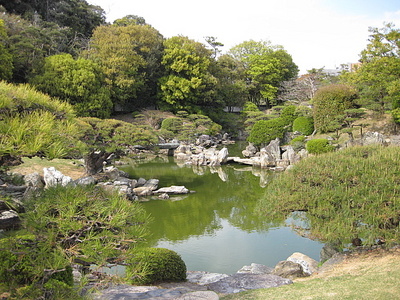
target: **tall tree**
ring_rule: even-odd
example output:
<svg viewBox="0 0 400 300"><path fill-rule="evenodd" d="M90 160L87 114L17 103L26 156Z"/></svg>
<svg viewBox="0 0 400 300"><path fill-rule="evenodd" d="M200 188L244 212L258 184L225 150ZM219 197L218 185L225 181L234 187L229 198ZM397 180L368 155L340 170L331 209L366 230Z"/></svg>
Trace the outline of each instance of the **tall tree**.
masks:
<svg viewBox="0 0 400 300"><path fill-rule="evenodd" d="M392 23L387 23L382 29L374 28L369 29L371 34L367 47L362 51L360 56L361 65L357 68L355 72L346 73L341 76L342 80L347 83L352 84L357 87L360 93L360 104L366 107L383 113L387 109L391 109L400 107L400 29L396 29Z"/></svg>
<svg viewBox="0 0 400 300"><path fill-rule="evenodd" d="M8 12L17 14L22 16L28 20L34 22L38 15L43 21L49 22L53 22L57 24L61 27L69 27L72 31L72 36L79 34L89 38L94 28L105 23L105 12L101 7L88 4L86 0L48 0L44 1L40 0L20 0L16 1L4 0L0 0L0 5L3 5Z"/></svg>
<svg viewBox="0 0 400 300"><path fill-rule="evenodd" d="M68 52L69 43L68 34L68 29L64 28L60 28L56 23L46 23L40 22L35 25L17 15L5 13L1 13L0 18L4 20L8 37L9 50L12 55L14 68L12 81L19 83L26 83L34 72L41 68L45 57L63 52Z"/></svg>
<svg viewBox="0 0 400 300"><path fill-rule="evenodd" d="M87 57L94 60L101 66L106 77L106 83L111 93L113 103L130 107L131 109L153 104L157 93L156 86L160 70L160 63L162 52L162 47L163 37L158 31L149 25L125 24L119 26L117 22L115 25L107 26L100 26L95 30L90 43L90 49L86 52Z"/></svg>
<svg viewBox="0 0 400 300"><path fill-rule="evenodd" d="M241 64L231 56L227 54L224 54L217 59L214 75L218 81L216 88L217 94L217 98L226 106L230 107L237 106L242 107L247 99L248 95L244 73L245 71Z"/></svg>
<svg viewBox="0 0 400 300"><path fill-rule="evenodd" d="M281 83L297 76L298 68L293 61L291 56L286 52L282 46L274 46L268 41L262 41L258 42L251 40L242 43L232 48L229 53L236 59L241 62L246 71L246 81L249 93L249 101L259 104L276 105L275 99Z"/></svg>
<svg viewBox="0 0 400 300"><path fill-rule="evenodd" d="M0 80L10 80L12 76L13 65L12 60L12 56L8 48L8 42L7 40L8 38L5 27L4 22L1 18L0 20Z"/></svg>
<svg viewBox="0 0 400 300"><path fill-rule="evenodd" d="M161 96L162 100L171 105L177 110L185 108L185 109L192 110L194 106L208 105L212 104L215 85L216 85L216 79L210 72L210 68L212 60L211 56L212 54L210 50L206 49L204 45L200 43L183 36L176 36L166 40L164 43L165 48L162 63L166 70L166 75L160 79Z"/></svg>
<svg viewBox="0 0 400 300"><path fill-rule="evenodd" d="M52 96L65 100L74 105L74 108L79 116L108 117L112 111L112 104L108 90L104 85L104 77L99 66L93 61L82 58L75 59L69 54L61 54L47 57L41 74L35 77L32 82L38 89Z"/></svg>

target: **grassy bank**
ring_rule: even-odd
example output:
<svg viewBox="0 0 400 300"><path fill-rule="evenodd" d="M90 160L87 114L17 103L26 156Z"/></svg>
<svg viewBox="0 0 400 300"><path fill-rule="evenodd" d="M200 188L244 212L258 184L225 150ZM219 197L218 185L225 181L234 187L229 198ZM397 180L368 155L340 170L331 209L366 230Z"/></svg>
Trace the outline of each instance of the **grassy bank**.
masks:
<svg viewBox="0 0 400 300"><path fill-rule="evenodd" d="M265 215L272 219L284 220L292 211L306 211L311 228L310 235L323 241L333 243L340 247L349 247L355 239L360 239L364 245L372 245L376 243L396 244L400 239L399 223L400 219L400 203L399 199L400 191L400 164L400 147L366 146L362 147L355 147L332 153L311 157L298 163L293 169L280 175L269 185L263 198L259 204L259 210Z"/></svg>
<svg viewBox="0 0 400 300"><path fill-rule="evenodd" d="M393 250L389 252L376 252L365 254L352 255L343 262L335 266L331 270L303 279L297 279L294 284L275 288L263 289L233 294L221 297L221 300L241 300L274 299L296 300L305 299L383 299L400 299L400 287L398 283L400 279L400 250Z"/></svg>

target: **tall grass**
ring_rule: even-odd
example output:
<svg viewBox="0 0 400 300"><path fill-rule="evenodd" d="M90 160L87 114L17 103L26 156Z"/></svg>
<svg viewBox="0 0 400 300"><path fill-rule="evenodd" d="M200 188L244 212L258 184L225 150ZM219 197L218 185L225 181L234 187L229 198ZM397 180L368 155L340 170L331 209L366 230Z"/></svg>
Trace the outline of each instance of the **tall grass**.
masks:
<svg viewBox="0 0 400 300"><path fill-rule="evenodd" d="M372 245L378 242L385 242L391 244L400 242L400 203L399 199L400 187L400 147L394 147L367 146L368 147L356 147L333 153L329 153L304 160L297 165L291 170L278 176L268 187L264 197L259 203L259 208L263 214L283 220L293 211L307 211L311 225L311 235L322 240L336 243L345 247L349 245L354 238L360 238L365 245Z"/></svg>

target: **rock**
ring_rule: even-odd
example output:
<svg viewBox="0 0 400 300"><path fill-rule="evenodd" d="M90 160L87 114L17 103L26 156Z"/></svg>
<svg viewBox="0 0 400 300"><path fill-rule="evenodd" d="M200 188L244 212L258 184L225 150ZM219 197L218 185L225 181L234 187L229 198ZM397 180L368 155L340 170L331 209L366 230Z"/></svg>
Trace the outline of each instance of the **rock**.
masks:
<svg viewBox="0 0 400 300"><path fill-rule="evenodd" d="M361 140L362 141L362 145L367 145L376 144L383 145L385 142L385 137L381 134L377 132L366 132L363 136Z"/></svg>
<svg viewBox="0 0 400 300"><path fill-rule="evenodd" d="M160 199L166 200L170 198L168 194L166 193L162 193L164 194L161 194L157 197Z"/></svg>
<svg viewBox="0 0 400 300"><path fill-rule="evenodd" d="M13 210L6 210L1 212L0 213L0 228L1 230L5 230L18 229L20 225L20 219L18 215L18 213Z"/></svg>
<svg viewBox="0 0 400 300"><path fill-rule="evenodd" d="M225 274L215 273L211 273L203 271L190 271L188 272L187 273L187 281L193 283L201 285L206 285L220 280L229 276L230 275Z"/></svg>
<svg viewBox="0 0 400 300"><path fill-rule="evenodd" d="M257 148L251 143L250 142L248 146L246 146L245 150L242 151L242 153L243 157L248 158L255 156L255 155L257 152Z"/></svg>
<svg viewBox="0 0 400 300"><path fill-rule="evenodd" d="M282 155L282 160L290 161L289 162L289 164L292 165L296 163L301 159L299 155L295 152L292 146L288 146L287 145L286 150Z"/></svg>
<svg viewBox="0 0 400 300"><path fill-rule="evenodd" d="M152 189L150 190L152 191L156 190L158 187L159 180L157 179L150 179L142 186L145 187Z"/></svg>
<svg viewBox="0 0 400 300"><path fill-rule="evenodd" d="M220 165L223 164L224 164L228 161L227 160L229 153L228 149L225 147L224 147L218 152L217 156L217 160Z"/></svg>
<svg viewBox="0 0 400 300"><path fill-rule="evenodd" d="M58 185L65 186L71 182L72 182L72 178L68 176L63 175L60 171L57 170L53 167L48 167L50 168L45 168L43 169L44 173L44 178L45 186L48 187L53 187Z"/></svg>
<svg viewBox="0 0 400 300"><path fill-rule="evenodd" d="M122 177L129 178L129 174L113 166L108 167L104 168L104 172L107 176L109 179L113 180L117 180L117 179Z"/></svg>
<svg viewBox="0 0 400 300"><path fill-rule="evenodd" d="M335 254L340 252L340 249L330 243L326 243L323 247L320 252L320 258L321 262L324 262L331 258Z"/></svg>
<svg viewBox="0 0 400 300"><path fill-rule="evenodd" d="M242 292L243 291L255 289L277 287L283 285L290 284L293 282L289 279L283 278L279 276L271 274L234 274L218 281L207 285L210 289L218 293L223 293L225 294Z"/></svg>
<svg viewBox="0 0 400 300"><path fill-rule="evenodd" d="M303 277L307 276L303 269L301 265L292 261L280 261L275 267L273 271L273 274L286 278L295 279L293 278Z"/></svg>
<svg viewBox="0 0 400 300"><path fill-rule="evenodd" d="M189 190L184 186L172 186L168 187L164 187L159 189L153 192L156 194L185 194L189 193Z"/></svg>
<svg viewBox="0 0 400 300"><path fill-rule="evenodd" d="M137 195L138 196L149 196L153 194L153 190L152 187L148 187L142 186L143 187L138 187L133 189L133 193Z"/></svg>
<svg viewBox="0 0 400 300"><path fill-rule="evenodd" d="M267 266L259 264L252 263L250 266L243 266L239 271L238 269L237 273L242 274L244 273L249 274L270 274L273 272L273 268L271 268Z"/></svg>
<svg viewBox="0 0 400 300"><path fill-rule="evenodd" d="M24 179L25 185L36 188L42 188L44 187L44 183L42 180L42 178L38 172L33 172L35 173L28 174L24 176Z"/></svg>
<svg viewBox="0 0 400 300"><path fill-rule="evenodd" d="M119 185L119 186L123 185L131 187L132 185L132 180L128 178L122 177L120 177L115 180L114 180L113 184L117 186Z"/></svg>
<svg viewBox="0 0 400 300"><path fill-rule="evenodd" d="M298 252L293 253L287 260L290 261L300 264L302 266L303 270L306 274L310 275L316 271L318 267L318 262L315 260L309 257L308 256Z"/></svg>
<svg viewBox="0 0 400 300"><path fill-rule="evenodd" d="M259 158L260 162L260 166L263 168L273 167L276 166L277 161L273 154L270 153L266 148L262 148L260 151L260 156Z"/></svg>
<svg viewBox="0 0 400 300"><path fill-rule="evenodd" d="M143 178L139 178L137 181L137 183L135 187L139 187L144 186L144 185L146 182L147 181Z"/></svg>
<svg viewBox="0 0 400 300"><path fill-rule="evenodd" d="M77 178L74 182L74 184L79 185L93 185L97 183L96 179L92 176L85 176L87 177L82 177L78 179Z"/></svg>
<svg viewBox="0 0 400 300"><path fill-rule="evenodd" d="M196 291L194 292L190 292L183 295L174 299L181 300L219 300L219 295L212 291Z"/></svg>
<svg viewBox="0 0 400 300"><path fill-rule="evenodd" d="M267 145L264 149L276 160L282 159L281 158L280 140L281 139L277 138L276 139L271 141L268 146Z"/></svg>

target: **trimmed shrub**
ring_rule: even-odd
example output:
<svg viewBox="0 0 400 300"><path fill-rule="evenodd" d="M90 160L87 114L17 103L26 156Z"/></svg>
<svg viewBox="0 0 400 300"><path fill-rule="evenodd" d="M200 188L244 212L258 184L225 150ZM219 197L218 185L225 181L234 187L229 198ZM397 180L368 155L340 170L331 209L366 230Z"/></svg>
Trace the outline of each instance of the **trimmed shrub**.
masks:
<svg viewBox="0 0 400 300"><path fill-rule="evenodd" d="M127 275L132 284L151 284L159 282L178 282L186 280L186 265L180 256L175 252L171 250L163 248L144 248L135 253L133 257L128 260Z"/></svg>
<svg viewBox="0 0 400 300"><path fill-rule="evenodd" d="M310 135L313 133L314 129L314 123L313 118L309 117L297 117L293 122L293 131L295 132L297 131L305 135Z"/></svg>
<svg viewBox="0 0 400 300"><path fill-rule="evenodd" d="M167 130L172 132L176 134L180 132L182 128L183 124L183 122L182 118L172 117L174 118L167 118L162 121L161 125L161 129Z"/></svg>
<svg viewBox="0 0 400 300"><path fill-rule="evenodd" d="M327 139L314 139L307 142L306 147L307 151L311 154L318 154L330 152L334 150L334 148L329 142Z"/></svg>
<svg viewBox="0 0 400 300"><path fill-rule="evenodd" d="M289 106L284 106L281 112L280 117L283 121L285 125L291 125L296 118L297 117L296 112L296 106L292 105L287 105Z"/></svg>
<svg viewBox="0 0 400 300"><path fill-rule="evenodd" d="M272 140L278 138L282 139L286 130L285 131L285 126L284 121L280 118L277 118L269 120L261 120L256 122L252 128L249 136L248 141L256 145L268 144Z"/></svg>
<svg viewBox="0 0 400 300"><path fill-rule="evenodd" d="M323 133L326 132L331 132L340 129L340 122L337 122L337 118L342 115L343 115L345 110L354 107L355 103L354 102L357 97L357 92L351 87L339 84L336 84L323 87L318 90L313 99L314 109L314 124L317 130Z"/></svg>

